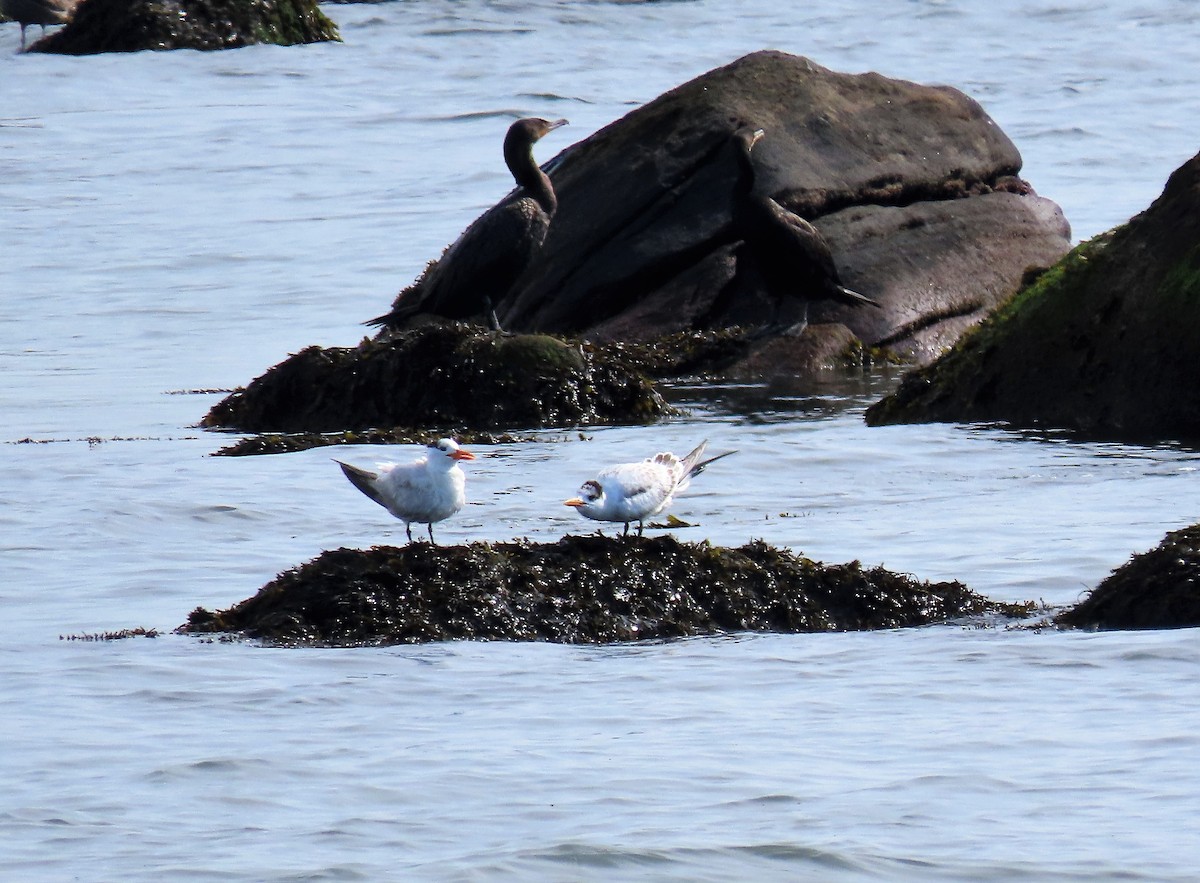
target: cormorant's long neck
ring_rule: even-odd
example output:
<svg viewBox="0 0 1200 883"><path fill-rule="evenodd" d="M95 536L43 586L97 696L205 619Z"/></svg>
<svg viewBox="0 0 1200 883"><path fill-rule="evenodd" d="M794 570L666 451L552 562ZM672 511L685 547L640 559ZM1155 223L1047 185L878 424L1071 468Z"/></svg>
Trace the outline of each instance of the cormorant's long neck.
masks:
<svg viewBox="0 0 1200 883"><path fill-rule="evenodd" d="M517 184L528 192L548 215L553 215L557 207L557 199L548 176L542 172L533 156L533 142L522 139L506 139L504 150L505 161Z"/></svg>
<svg viewBox="0 0 1200 883"><path fill-rule="evenodd" d="M735 188L738 195L747 196L753 192L756 179L755 169L749 148L744 144L739 144L737 150L738 176Z"/></svg>

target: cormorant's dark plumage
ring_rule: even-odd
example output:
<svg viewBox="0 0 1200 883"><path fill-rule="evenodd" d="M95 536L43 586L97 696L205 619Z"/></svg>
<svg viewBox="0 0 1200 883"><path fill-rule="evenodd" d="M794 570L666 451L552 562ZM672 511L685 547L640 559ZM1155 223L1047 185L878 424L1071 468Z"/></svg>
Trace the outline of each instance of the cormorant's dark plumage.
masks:
<svg viewBox="0 0 1200 883"><path fill-rule="evenodd" d="M422 282L406 291L397 300L391 312L367 323L396 329L415 314L426 313L452 319L469 319L486 313L494 328L499 328L494 310L541 247L558 204L551 182L533 157L533 145L548 132L568 123L564 120L549 121L538 118L523 118L510 125L504 141L503 157L519 188L510 197L481 216L451 246Z"/></svg>
<svg viewBox="0 0 1200 883"><path fill-rule="evenodd" d="M69 20L78 0L0 0L0 13L19 23L21 31L21 50L25 49L26 41L25 31L27 26L34 24L40 25L44 34L46 26L65 23Z"/></svg>
<svg viewBox="0 0 1200 883"><path fill-rule="evenodd" d="M807 324L807 304L814 300L832 300L849 304L869 304L879 308L879 303L842 285L828 244L818 229L768 196L755 191L755 171L752 155L753 147L764 134L763 130L744 127L734 133L733 139L739 166L739 173L733 196L732 214L735 236L743 240L759 270L768 291L776 299L776 318L769 328L778 330L780 308L788 299L802 302L802 319L791 326L791 331L801 331Z"/></svg>

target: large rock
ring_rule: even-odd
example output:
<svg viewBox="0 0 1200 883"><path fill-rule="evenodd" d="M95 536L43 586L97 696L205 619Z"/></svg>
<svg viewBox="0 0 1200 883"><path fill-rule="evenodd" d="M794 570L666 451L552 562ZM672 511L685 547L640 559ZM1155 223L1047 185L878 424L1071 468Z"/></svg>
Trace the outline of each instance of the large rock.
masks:
<svg viewBox="0 0 1200 883"><path fill-rule="evenodd" d="M908 375L896 393L867 411L871 424L936 421L1007 421L1017 425L1069 428L1093 437L1147 439L1200 437L1200 385L1196 381L1200 350L1200 162L1198 155L1171 175L1163 194L1144 212L1124 226L1078 246L1053 269L1041 276L934 364Z"/></svg>
<svg viewBox="0 0 1200 883"><path fill-rule="evenodd" d="M1174 628L1200 626L1200 524L1169 533L1157 548L1136 556L1109 576L1079 604L1055 617L1059 625L1081 628L1120 629Z"/></svg>
<svg viewBox="0 0 1200 883"><path fill-rule="evenodd" d="M147 50L189 49L212 50L233 48L262 43L285 45L340 40L336 25L321 12L315 0L150 0L83 0L67 26L32 45L29 51L76 55Z"/></svg>
<svg viewBox="0 0 1200 883"><path fill-rule="evenodd" d="M560 203L544 247L501 306L501 321L512 329L584 335L592 339L646 341L678 331L762 323L774 309L740 255L731 227L730 204L736 168L729 136L741 123L763 127L767 135L755 150L760 186L805 218L813 219L829 240L845 284L883 302L882 311L814 303L811 322L843 322L859 339L926 361L1017 288L1027 269L1049 266L1069 248L1069 229L1056 205L1035 195L1019 177L1022 159L1014 146L976 102L952 88L924 86L872 74L837 74L800 57L764 50L680 86L565 151L547 166ZM421 297L420 283L401 297Z"/></svg>
<svg viewBox="0 0 1200 883"><path fill-rule="evenodd" d="M599 643L739 631L821 632L907 627L989 614L1021 616L1031 612L1031 605L996 604L956 582L929 584L879 568L864 570L859 564L825 565L755 542L736 549L678 542L673 536L613 538L568 536L553 544L511 543L437 547L422 543L366 550L338 549L279 576L252 597L223 612L196 609L178 631L190 633L235 633L276 644L369 645L468 639Z"/></svg>
<svg viewBox="0 0 1200 883"><path fill-rule="evenodd" d="M400 426L486 429L651 422L672 412L628 357L588 346L573 345L542 335L502 336L458 325L419 328L378 341L365 341L356 348L308 348L285 360L214 406L201 422L203 426L254 432L318 432Z"/></svg>

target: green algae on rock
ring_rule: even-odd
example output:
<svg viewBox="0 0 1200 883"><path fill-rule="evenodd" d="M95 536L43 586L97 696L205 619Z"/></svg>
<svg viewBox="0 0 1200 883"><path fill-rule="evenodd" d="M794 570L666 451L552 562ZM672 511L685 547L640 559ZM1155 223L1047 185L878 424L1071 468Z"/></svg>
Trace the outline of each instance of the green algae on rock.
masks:
<svg viewBox="0 0 1200 883"><path fill-rule="evenodd" d="M448 427L461 426L473 429L526 428L652 422L673 412L629 361L592 346L568 343L543 335L500 335L456 324L428 326L364 342L353 348L310 347L294 355L215 405L202 421L202 426L256 432L328 432L387 426Z"/></svg>
<svg viewBox="0 0 1200 883"><path fill-rule="evenodd" d="M88 0L80 5L68 26L36 42L29 51L72 55L175 49L219 50L261 44L289 45L340 40L336 25L321 12L315 0Z"/></svg>
<svg viewBox="0 0 1200 883"><path fill-rule="evenodd" d="M594 535L566 537L551 545L522 542L436 547L423 543L366 550L337 549L279 576L250 598L220 613L197 608L178 631L186 634L233 633L272 644L362 646L468 639L603 643L744 631L819 632L910 627L982 615L1025 616L1033 606L993 603L956 582L925 583L879 568L865 569L858 563L824 565L755 541L737 549L677 541L673 536L616 538Z"/></svg>
<svg viewBox="0 0 1200 883"><path fill-rule="evenodd" d="M1146 210L1125 225L1077 246L1055 266L1038 276L935 363L909 374L896 392L867 411L867 422L873 425L934 421L1005 421L1015 425L1064 428L1097 438L1150 439L1200 437L1200 385L1195 382L1200 356L1200 196L1200 154L1172 174L1162 195Z"/></svg>
<svg viewBox="0 0 1200 883"><path fill-rule="evenodd" d="M1200 524L1167 533L1160 545L1147 552L1136 555L1106 578L1082 602L1055 617L1057 625L1079 628L1114 629L1156 629L1200 626Z"/></svg>

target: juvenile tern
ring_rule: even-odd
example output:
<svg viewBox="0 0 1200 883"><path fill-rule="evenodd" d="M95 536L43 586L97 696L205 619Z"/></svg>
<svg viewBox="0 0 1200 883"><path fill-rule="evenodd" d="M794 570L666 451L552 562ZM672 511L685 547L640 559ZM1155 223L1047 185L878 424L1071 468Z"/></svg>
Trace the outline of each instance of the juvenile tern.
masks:
<svg viewBox="0 0 1200 883"><path fill-rule="evenodd" d="M670 452L661 452L643 462L621 464L604 469L594 478L583 483L577 497L564 501L564 505L573 507L582 515L593 520L624 523L624 535L628 535L630 522L637 521L639 537L643 532L645 519L659 514L670 505L675 494L687 488L691 479L712 463L735 452L731 451L701 461L707 445L705 440L682 459Z"/></svg>
<svg viewBox="0 0 1200 883"><path fill-rule="evenodd" d="M450 439L444 438L428 446L429 451L426 456L405 464L382 463L377 465L377 473L335 459L350 482L364 494L388 510L391 514L405 523L408 541L412 542L411 523L427 523L431 545L436 545L431 524L445 519L458 512L465 504L465 476L458 461L475 459L474 455Z"/></svg>

